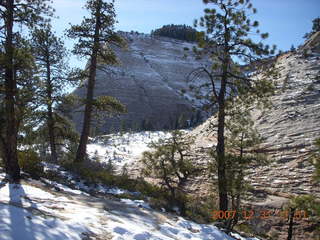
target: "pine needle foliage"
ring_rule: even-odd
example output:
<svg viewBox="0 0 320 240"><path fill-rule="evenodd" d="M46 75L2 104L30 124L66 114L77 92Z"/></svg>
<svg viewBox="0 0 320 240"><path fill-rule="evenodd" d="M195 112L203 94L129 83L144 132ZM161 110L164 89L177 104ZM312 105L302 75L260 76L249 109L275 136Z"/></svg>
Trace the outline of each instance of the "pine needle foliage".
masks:
<svg viewBox="0 0 320 240"><path fill-rule="evenodd" d="M115 32L114 26L116 22L116 16L114 6L114 1L94 0L88 0L85 5L85 9L87 9L89 13L89 17L85 17L80 25L71 25L70 29L67 32L67 36L72 39L76 40L74 47L72 52L80 57L88 58L88 70L87 93L85 105L84 117L80 140L75 161L80 162L84 161L86 157L86 147L91 130L92 118L92 113L94 109L95 100L94 99L94 92L97 68L103 70L106 68L101 64L113 65L118 63L118 60L112 47L125 47L126 44L123 38ZM109 101L105 108L107 109L113 105L114 101Z"/></svg>
<svg viewBox="0 0 320 240"><path fill-rule="evenodd" d="M271 48L260 41L256 42L251 39L252 34L259 37L263 40L268 37L268 33L261 33L258 28L259 23L250 19L251 15L257 12L250 0L204 0L203 2L209 7L204 10L204 16L195 21L195 26L201 28L205 29L198 34L198 47L193 50L200 56L208 56L212 63L210 66L203 66L196 69L189 75L189 80L202 97L206 99L206 109L212 111L217 108L218 123L217 136L218 143L215 148L218 173L219 205L220 210L224 211L228 209L228 195L226 171L225 146L225 125L226 112L228 107L226 102L228 98L238 97L242 99L250 100L251 102L264 100L272 94L274 89L273 84L268 78L273 74L271 66L269 69L262 69L258 63L263 58L269 56L274 53L275 47ZM249 71L245 71L241 65L250 64L256 63L256 73L260 73L259 77L254 77ZM198 81L200 76L207 76L208 82L202 82ZM242 97L244 94L246 98Z"/></svg>
<svg viewBox="0 0 320 240"><path fill-rule="evenodd" d="M5 1L0 1L0 13L2 17L0 19L0 37L3 41L0 42L1 55L0 59L5 60L0 63L4 73L3 77L4 81L4 101L5 123L5 132L3 148L3 155L5 168L6 172L13 181L19 181L20 177L20 168L18 162L17 148L18 142L19 122L17 118L16 108L17 90L18 89L16 75L14 66L15 64L15 57L19 51L19 47L15 43L16 36L23 30L37 25L45 20L44 16L52 16L52 8L47 4L51 1L45 0L7 0ZM18 60L24 61L23 57Z"/></svg>
<svg viewBox="0 0 320 240"><path fill-rule="evenodd" d="M170 201L180 209L181 214L184 214L185 210L186 195L185 188L188 180L201 172L201 168L194 163L194 155L190 149L193 140L189 138L185 138L180 131L173 131L172 136L168 139L161 139L157 142L151 144L152 151L144 152L142 160L143 168L142 172L144 176L152 177L159 180L162 187L169 191L170 195Z"/></svg>

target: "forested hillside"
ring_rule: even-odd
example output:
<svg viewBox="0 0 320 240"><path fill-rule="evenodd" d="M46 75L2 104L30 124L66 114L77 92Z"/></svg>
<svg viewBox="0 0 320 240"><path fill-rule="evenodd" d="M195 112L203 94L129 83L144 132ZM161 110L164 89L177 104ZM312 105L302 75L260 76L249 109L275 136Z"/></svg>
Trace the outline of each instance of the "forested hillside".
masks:
<svg viewBox="0 0 320 240"><path fill-rule="evenodd" d="M269 35L256 19L270 19L255 8L259 1L252 0L200 0L201 14L194 19L190 14L197 12L194 3L178 6L178 1L141 1L133 2L105 0L54 1L46 0L2 0L0 6L0 240L78 239L83 240L163 240L176 239L231 240L298 239L319 240L320 232L320 66L320 47L319 16L309 21L312 25L296 49L292 44L289 52L285 48L293 30L268 40ZM310 5L301 2L301 23L313 15L310 6L317 5L310 0ZM148 25L150 34L121 30L138 21L142 30ZM295 21L288 12L293 9L284 9L273 28L281 22ZM60 17L73 22L66 27L59 21ZM163 22L166 13L171 15L172 24ZM158 20L156 24L147 23L150 16ZM278 52L274 39L282 45ZM138 20L132 16L142 10ZM159 2L168 4L165 8L158 6ZM186 20L195 24L191 26L184 24Z"/></svg>

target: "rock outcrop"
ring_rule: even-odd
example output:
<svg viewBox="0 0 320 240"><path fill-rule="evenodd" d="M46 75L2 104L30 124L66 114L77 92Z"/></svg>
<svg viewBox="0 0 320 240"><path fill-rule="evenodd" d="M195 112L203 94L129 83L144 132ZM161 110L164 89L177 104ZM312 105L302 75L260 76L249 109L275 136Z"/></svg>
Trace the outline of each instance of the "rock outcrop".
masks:
<svg viewBox="0 0 320 240"><path fill-rule="evenodd" d="M318 50L320 46L319 33L315 33L298 51L285 53L274 59L279 70L280 77L275 80L277 88L275 95L271 97L272 107L263 111L258 109L253 109L252 114L255 125L264 140L261 147L266 153L271 164L263 166L254 166L250 169L246 179L253 187L245 205L256 210L270 210L273 214L267 219L251 221L251 225L256 232L265 235L274 235L272 239L286 239L287 233L287 224L286 219L274 216L275 210L279 210L288 203L291 197L307 194L312 194L320 199L320 185L313 180L314 168L310 161L310 156L314 148L314 140L320 137L320 54ZM216 117L212 117L192 131L190 135L196 137L195 148L204 152L203 159L212 160L204 153L216 144L216 133L210 130L216 126L217 121ZM313 230L317 226L308 219L299 220L299 224L295 226L295 238L300 239L316 239ZM202 182L198 188L208 188Z"/></svg>
<svg viewBox="0 0 320 240"><path fill-rule="evenodd" d="M103 70L98 70L96 79L95 96L109 95L115 97L127 106L128 113L115 118L104 119L104 123L102 127L102 132L107 133L112 130L116 131L123 127L137 130L141 129L152 130L173 129L177 127L184 127L198 121L201 117L201 113L195 109L197 108L196 103L197 99L191 95L183 96L183 89L187 89L188 85L186 81L188 75L196 68L206 63L206 60L198 60L192 50L194 44L173 39L161 37L154 37L149 35L133 33L122 33L128 42L128 48L124 50L120 49L115 50L120 62L120 66L105 66ZM77 129L80 130L82 125L82 108L74 108L71 113L72 119L75 124ZM75 90L75 94L82 97L85 96L86 88L82 87Z"/></svg>
<svg viewBox="0 0 320 240"><path fill-rule="evenodd" d="M254 109L252 114L255 126L264 140L261 148L265 150L271 162L270 165L253 168L248 178L254 187L266 189L271 192L279 192L291 194L299 194L314 193L320 197L320 188L313 185L311 178L314 170L312 165L309 160L315 139L320 137L320 54L316 52L310 52L306 57L301 50L297 52L289 52L280 56L275 59L277 68L279 69L280 77L275 80L277 88L275 95L271 97L272 108L264 110ZM216 125L216 117L212 117L200 126L194 129L191 134L197 137L196 143L197 147L209 148L217 142L215 137L216 133L211 131L212 126Z"/></svg>
<svg viewBox="0 0 320 240"><path fill-rule="evenodd" d="M312 53L313 52L320 53L320 31L314 33L306 42L301 48L300 50L303 51Z"/></svg>

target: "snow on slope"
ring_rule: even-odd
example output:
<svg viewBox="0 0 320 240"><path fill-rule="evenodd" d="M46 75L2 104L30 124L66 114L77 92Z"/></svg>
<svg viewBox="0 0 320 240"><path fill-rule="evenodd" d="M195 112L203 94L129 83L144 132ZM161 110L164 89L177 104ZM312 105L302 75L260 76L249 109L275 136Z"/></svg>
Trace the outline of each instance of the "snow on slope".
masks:
<svg viewBox="0 0 320 240"><path fill-rule="evenodd" d="M112 134L106 135L95 138L92 143L87 146L87 152L91 158L95 157L96 158L103 162L108 162L109 160L119 169L126 164L129 164L140 158L143 152L151 149L148 146L152 141L155 142L162 138L168 138L171 136L170 132L156 131L153 132L149 131L146 131L137 133Z"/></svg>
<svg viewBox="0 0 320 240"><path fill-rule="evenodd" d="M80 191L73 192L66 186L60 184L61 190L57 191L49 188L42 182L33 180L24 181L20 184L10 184L3 181L4 175L0 175L0 210L1 214L0 221L0 240L34 240L89 239L138 240L167 240L171 239L186 240L232 240L234 238L225 234L213 225L197 224L179 217L151 209L148 204L141 200L131 200L127 199L115 200L111 200L108 198L99 198L91 196ZM239 236L239 239L244 239Z"/></svg>

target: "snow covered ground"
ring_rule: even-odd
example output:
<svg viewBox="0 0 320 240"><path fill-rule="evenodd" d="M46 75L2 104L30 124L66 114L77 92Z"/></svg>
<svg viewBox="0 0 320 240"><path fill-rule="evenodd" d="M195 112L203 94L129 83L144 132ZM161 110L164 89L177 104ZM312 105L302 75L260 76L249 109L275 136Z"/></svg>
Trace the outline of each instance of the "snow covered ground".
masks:
<svg viewBox="0 0 320 240"><path fill-rule="evenodd" d="M4 181L4 174L0 174L0 240L28 240L95 239L99 240L103 239L124 240L167 240L171 239L186 240L232 240L234 238L225 234L213 225L197 224L174 215L154 210L145 202L141 200L118 199L107 195L103 198L90 196L89 194L77 189L72 189L64 185L43 179L42 181L30 180L25 180L20 184L10 184ZM122 190L114 189L115 193ZM101 185L96 188L103 188ZM242 240L245 238L237 237Z"/></svg>
<svg viewBox="0 0 320 240"><path fill-rule="evenodd" d="M137 133L112 134L108 135L100 136L92 140L92 143L87 146L87 151L91 158L95 158L102 162L106 162L110 161L116 166L118 170L126 164L128 165L136 160L141 157L142 153L151 149L148 146L152 141L155 142L162 138L168 138L171 136L170 132L158 131L145 131Z"/></svg>
<svg viewBox="0 0 320 240"><path fill-rule="evenodd" d="M92 239L100 240L104 239L111 240L167 240L171 239L182 240L219 240L246 239L237 235L229 236L213 225L197 224L172 214L155 210L150 207L148 203L142 200L134 200L119 198L122 194L130 195L134 198L142 194L100 184L94 184L88 185L77 176L56 165L43 162L44 170L56 172L60 183L48 179L32 180L24 180L19 184L9 184L4 179L5 175L0 172L0 240L31 240ZM91 143L88 147L90 156L105 162L111 160L119 167L131 163L140 157L143 152L150 149L148 145L153 141L157 141L161 138L168 138L172 135L168 132L143 132L139 133L112 134L91 139Z"/></svg>

